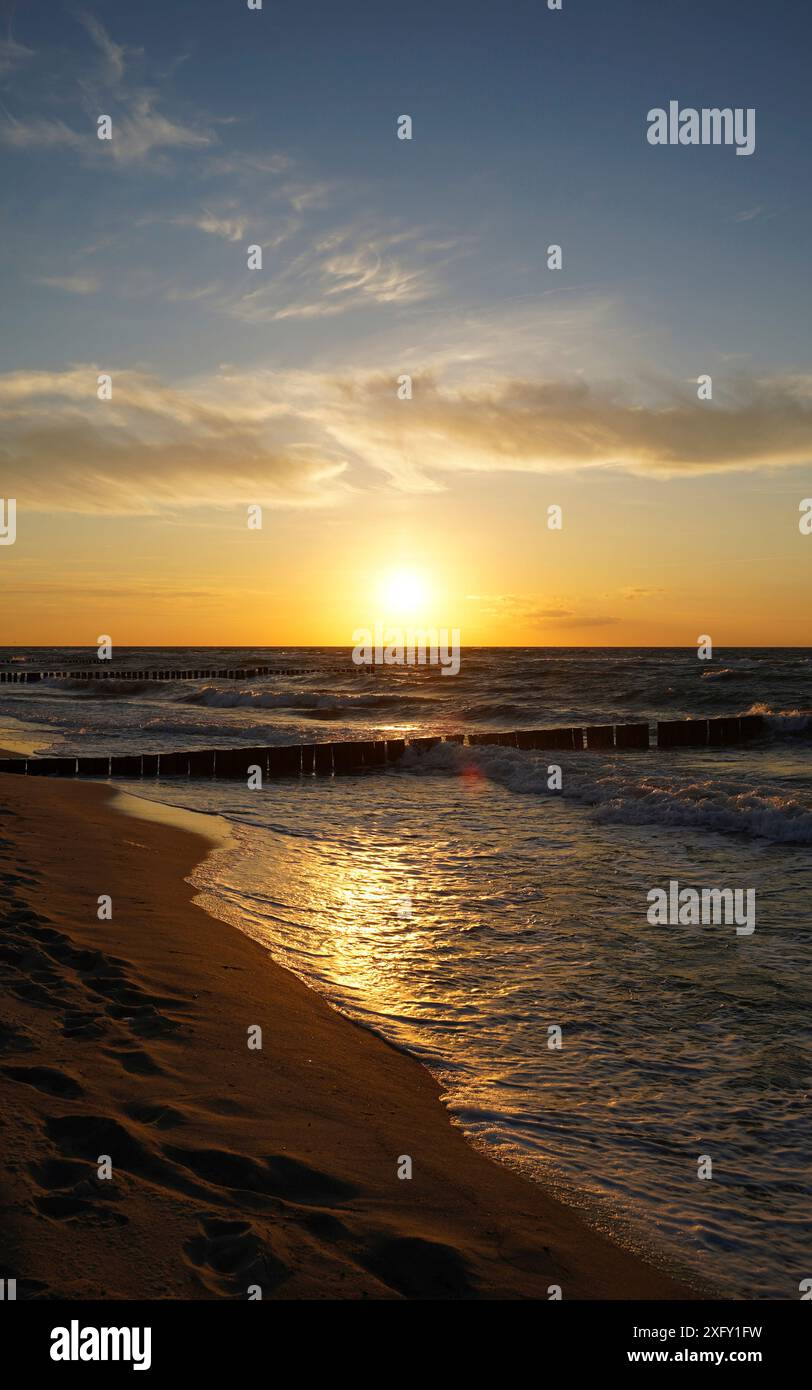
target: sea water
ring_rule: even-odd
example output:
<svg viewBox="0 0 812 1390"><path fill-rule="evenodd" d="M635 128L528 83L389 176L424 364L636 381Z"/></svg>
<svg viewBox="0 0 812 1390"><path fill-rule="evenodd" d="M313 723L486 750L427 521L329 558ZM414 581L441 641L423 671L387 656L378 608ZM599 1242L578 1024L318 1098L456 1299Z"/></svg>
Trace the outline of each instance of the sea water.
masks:
<svg viewBox="0 0 812 1390"><path fill-rule="evenodd" d="M359 674L345 651L163 651L116 652L116 667L244 666L267 661L316 668L316 675L267 677L253 682L58 683L0 688L0 744L25 738L54 753L144 751L757 712L765 713L769 735L755 744L727 749L559 753L445 744L380 772L276 782L251 792L244 784L174 780L124 784L136 794L226 816L235 828L232 847L211 852L192 878L208 910L247 933L344 1012L415 1054L438 1075L450 1113L476 1143L580 1207L587 1220L655 1258L744 1297L794 1298L809 1271L810 1047L812 770L810 654L804 650L729 650L704 664L692 652L577 649L464 651L458 678L415 669ZM730 926L650 925L647 894L674 881L698 889L723 886L755 892L757 930L742 937Z"/></svg>

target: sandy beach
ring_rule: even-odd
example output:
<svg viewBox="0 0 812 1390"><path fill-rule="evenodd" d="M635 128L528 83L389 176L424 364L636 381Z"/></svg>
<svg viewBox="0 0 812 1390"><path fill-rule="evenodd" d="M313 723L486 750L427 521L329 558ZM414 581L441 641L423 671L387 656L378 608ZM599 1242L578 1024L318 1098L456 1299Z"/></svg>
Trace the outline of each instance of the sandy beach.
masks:
<svg viewBox="0 0 812 1390"><path fill-rule="evenodd" d="M240 1298L258 1284L264 1298L549 1298L548 1286L560 1284L564 1299L691 1298L691 1291L590 1230L541 1189L476 1152L447 1118L435 1080L421 1065L334 1011L251 940L196 907L186 877L224 825L214 819L166 812L163 823L125 813L140 804L101 785L1 777L3 903L2 960L3 1273L18 1278L18 1298ZM97 919L100 894L112 897L112 920ZM248 1029L262 1027L262 1050L248 1049ZM396 1176L403 1155L412 1159L412 1180ZM103 1155L111 1160L112 1178L97 1177Z"/></svg>

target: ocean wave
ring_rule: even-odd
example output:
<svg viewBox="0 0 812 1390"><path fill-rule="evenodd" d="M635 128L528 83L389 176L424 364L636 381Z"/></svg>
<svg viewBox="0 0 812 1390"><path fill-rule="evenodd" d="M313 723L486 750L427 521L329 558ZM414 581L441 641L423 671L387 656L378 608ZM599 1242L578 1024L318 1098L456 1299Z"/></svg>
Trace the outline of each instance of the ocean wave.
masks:
<svg viewBox="0 0 812 1390"><path fill-rule="evenodd" d="M698 781L678 788L662 786L652 780L637 787L599 789L608 799L595 807L596 818L601 824L614 822L629 825L660 825L741 834L778 843L801 845L812 845L812 815L801 803L786 796L758 791L742 791L732 794L721 792L713 780Z"/></svg>
<svg viewBox="0 0 812 1390"><path fill-rule="evenodd" d="M160 694L164 692L167 683L154 680L137 681L133 680L94 679L82 680L74 677L45 679L32 689L48 688L74 695L80 695L89 698L117 698L147 693Z"/></svg>
<svg viewBox="0 0 812 1390"><path fill-rule="evenodd" d="M759 715L763 717L771 735L780 738L812 733L812 711L806 710L775 711L767 704L760 702L752 704L748 710L743 712L746 715Z"/></svg>
<svg viewBox="0 0 812 1390"><path fill-rule="evenodd" d="M381 693L343 694L295 689L283 691L271 691L259 689L225 689L208 686L202 689L184 693L176 703L191 705L199 705L215 709L288 709L348 713L387 708L426 702L424 697L410 695L405 697L399 693Z"/></svg>
<svg viewBox="0 0 812 1390"><path fill-rule="evenodd" d="M524 721L535 716L528 713L528 702L504 701L495 701L491 700L474 703L461 707L457 713L462 724L468 721ZM533 703L536 710L538 706L537 698Z"/></svg>
<svg viewBox="0 0 812 1390"><path fill-rule="evenodd" d="M602 776L592 776L573 767L564 754L551 751L542 764L535 755L508 749L469 749L451 744L440 744L422 754L407 754L404 770L456 773L472 770L511 791L527 795L558 795L591 807L597 822L711 830L788 844L812 844L812 811L777 787L752 787L716 775L706 778L662 772L641 774L610 769ZM549 790L547 766L563 766L561 791Z"/></svg>
<svg viewBox="0 0 812 1390"><path fill-rule="evenodd" d="M270 721L234 723L226 720L214 722L207 719L195 718L191 711L189 717L182 720L160 715L144 721L138 729L149 737L147 751L171 751L193 747L204 749L246 746L268 746L272 744L282 745L291 740L280 733L279 727ZM299 741L299 736L295 736L295 741Z"/></svg>

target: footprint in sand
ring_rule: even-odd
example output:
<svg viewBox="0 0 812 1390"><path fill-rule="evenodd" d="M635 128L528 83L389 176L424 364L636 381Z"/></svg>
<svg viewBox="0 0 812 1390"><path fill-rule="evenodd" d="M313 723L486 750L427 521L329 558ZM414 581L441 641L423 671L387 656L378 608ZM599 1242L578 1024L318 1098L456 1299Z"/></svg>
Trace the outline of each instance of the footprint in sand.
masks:
<svg viewBox="0 0 812 1390"><path fill-rule="evenodd" d="M0 1053L25 1052L33 1050L35 1045L26 1029L9 1025L0 1019Z"/></svg>
<svg viewBox="0 0 812 1390"><path fill-rule="evenodd" d="M273 1253L268 1242L249 1221L224 1219L201 1214L198 1218L200 1233L185 1242L184 1249L188 1262L192 1265L196 1278L206 1289L220 1296L246 1297L249 1286L257 1284L265 1295L284 1281L291 1274L288 1266Z"/></svg>
<svg viewBox="0 0 812 1390"><path fill-rule="evenodd" d="M83 1182L94 1169L89 1163L78 1160L48 1158L31 1164L30 1169L38 1185L42 1188L50 1191L75 1187L78 1183Z"/></svg>
<svg viewBox="0 0 812 1390"><path fill-rule="evenodd" d="M178 1147L165 1146L164 1151L173 1161L182 1165L204 1180L218 1186L268 1195L284 1201L302 1204L324 1205L347 1200L357 1194L357 1189L337 1178L287 1156L271 1155L260 1161L232 1151L213 1149L188 1150Z"/></svg>
<svg viewBox="0 0 812 1390"><path fill-rule="evenodd" d="M129 1219L124 1213L100 1206L73 1193L55 1193L34 1198L34 1204L41 1214L54 1220L62 1221L81 1220L83 1223L101 1227L122 1226L129 1224Z"/></svg>
<svg viewBox="0 0 812 1390"><path fill-rule="evenodd" d="M467 1299L477 1297L477 1290L465 1260L457 1250L442 1243L412 1236L385 1236L370 1244L358 1261L384 1283L407 1298L432 1299Z"/></svg>
<svg viewBox="0 0 812 1390"><path fill-rule="evenodd" d="M95 1162L100 1152L112 1155L114 1167L138 1173L148 1171L152 1155L148 1148L124 1126L110 1116L72 1114L64 1116L50 1116L45 1121L44 1127L47 1135L57 1146L62 1154Z"/></svg>
<svg viewBox="0 0 812 1390"><path fill-rule="evenodd" d="M117 1062L128 1073L141 1076L151 1076L164 1074L162 1068L144 1049L124 1046L118 1047L110 1046L102 1050L105 1054Z"/></svg>
<svg viewBox="0 0 812 1390"><path fill-rule="evenodd" d="M84 1010L70 1010L65 1013L62 1022L62 1032L65 1037L74 1038L97 1038L103 1036L109 1027L101 1016L92 1012Z"/></svg>
<svg viewBox="0 0 812 1390"><path fill-rule="evenodd" d="M68 1005L69 1001L68 996L53 988L46 988L34 981L18 981L9 984L10 992L23 1002L44 1009L53 1009Z"/></svg>
<svg viewBox="0 0 812 1390"><path fill-rule="evenodd" d="M66 1072L42 1066L22 1067L3 1066L0 1071L12 1080L32 1087L51 1096L58 1096L68 1099L78 1098L84 1094L83 1088L75 1078Z"/></svg>
<svg viewBox="0 0 812 1390"><path fill-rule="evenodd" d="M187 1123L187 1117L181 1112L170 1105L162 1105L158 1103L130 1102L123 1106L124 1113L130 1118L148 1127L160 1130L178 1127Z"/></svg>
<svg viewBox="0 0 812 1390"><path fill-rule="evenodd" d="M106 1006L106 1012L110 1017L127 1025L132 1033L140 1037L150 1037L171 1038L180 1031L181 1025L175 1021L164 1016L151 1004L136 1004L111 1003Z"/></svg>
<svg viewBox="0 0 812 1390"><path fill-rule="evenodd" d="M114 1170L148 1182L158 1187L206 1201L217 1201L217 1195L190 1177L170 1161L147 1139L143 1140L112 1116L101 1115L74 1114L48 1117L43 1125L47 1136L56 1146L61 1157L83 1158L95 1165L99 1154L110 1154Z"/></svg>
<svg viewBox="0 0 812 1390"><path fill-rule="evenodd" d="M97 1179L95 1164L65 1159L47 1159L29 1166L40 1190L34 1198L34 1205L41 1214L51 1219L61 1221L80 1220L85 1224L101 1226L122 1226L128 1223L128 1218L121 1212L110 1209L106 1204L121 1201L122 1194L110 1182Z"/></svg>

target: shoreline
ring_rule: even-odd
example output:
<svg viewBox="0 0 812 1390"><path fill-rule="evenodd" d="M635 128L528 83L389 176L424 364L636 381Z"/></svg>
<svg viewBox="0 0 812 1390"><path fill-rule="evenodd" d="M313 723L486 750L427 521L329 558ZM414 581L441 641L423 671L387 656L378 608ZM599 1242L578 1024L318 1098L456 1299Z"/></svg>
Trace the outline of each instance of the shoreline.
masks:
<svg viewBox="0 0 812 1390"><path fill-rule="evenodd" d="M150 815L131 815L133 799L105 785L1 776L0 861L8 887L4 909L4 1018L0 1080L4 1120L4 1272L18 1279L18 1298L240 1298L256 1283L265 1298L541 1298L559 1284L565 1299L695 1299L702 1294L586 1226L572 1209L471 1145L442 1106L439 1085L420 1062L332 1008L250 938L206 913L186 879L226 823L203 830L196 814L149 802ZM112 920L97 920L100 894L112 897ZM249 1050L247 1029L261 1025L262 1050ZM110 1155L112 1179L97 1177L99 1155ZM396 1176L404 1155L412 1158L412 1180Z"/></svg>

